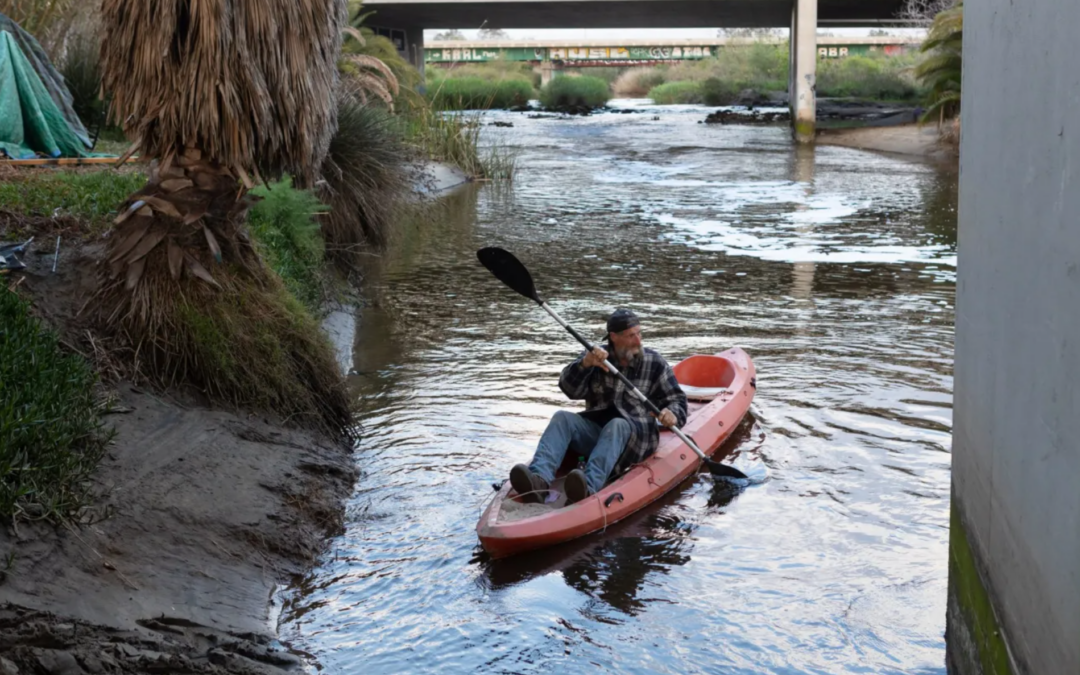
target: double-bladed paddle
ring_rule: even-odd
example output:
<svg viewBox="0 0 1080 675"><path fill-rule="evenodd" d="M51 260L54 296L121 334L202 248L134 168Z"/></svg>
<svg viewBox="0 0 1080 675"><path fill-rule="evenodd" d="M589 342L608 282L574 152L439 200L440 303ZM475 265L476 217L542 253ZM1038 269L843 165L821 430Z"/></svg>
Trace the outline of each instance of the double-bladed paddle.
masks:
<svg viewBox="0 0 1080 675"><path fill-rule="evenodd" d="M539 296L529 271L514 255L503 249L495 247L489 247L478 250L477 255L481 263L498 279L514 291L534 301L585 347L590 352L594 349L593 345L564 320ZM669 427L685 444L691 448L714 476L741 479L749 478L744 473L733 467L709 459L693 440L675 426ZM610 361L605 359L604 364L658 418L662 411L639 390Z"/></svg>

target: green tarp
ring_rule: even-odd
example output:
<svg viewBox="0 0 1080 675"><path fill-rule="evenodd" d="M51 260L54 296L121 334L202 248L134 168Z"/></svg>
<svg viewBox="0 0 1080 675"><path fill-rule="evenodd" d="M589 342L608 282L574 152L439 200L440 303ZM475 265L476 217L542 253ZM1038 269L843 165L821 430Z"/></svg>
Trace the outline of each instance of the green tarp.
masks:
<svg viewBox="0 0 1080 675"><path fill-rule="evenodd" d="M87 157L92 146L87 131L71 107L72 99L62 77L52 65L37 41L7 17L0 13L0 152L14 159L32 158L39 155L51 157Z"/></svg>

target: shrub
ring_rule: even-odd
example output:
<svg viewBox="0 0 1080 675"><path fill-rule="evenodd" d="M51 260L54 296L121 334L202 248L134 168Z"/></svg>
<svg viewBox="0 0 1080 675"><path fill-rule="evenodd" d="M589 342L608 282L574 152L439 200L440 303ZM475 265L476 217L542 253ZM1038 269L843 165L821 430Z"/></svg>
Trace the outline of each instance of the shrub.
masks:
<svg viewBox="0 0 1080 675"><path fill-rule="evenodd" d="M620 97L635 98L647 97L652 89L664 83L665 79L665 71L659 68L631 68L623 71L614 81L611 86L615 95Z"/></svg>
<svg viewBox="0 0 1080 675"><path fill-rule="evenodd" d="M309 191L294 188L288 175L279 182L254 188L251 193L261 199L248 211L248 223L252 234L260 246L260 251L266 261L284 281L286 288L310 310L317 310L324 294L325 282L322 272L324 246L316 216L327 211L328 207Z"/></svg>
<svg viewBox="0 0 1080 675"><path fill-rule="evenodd" d="M532 84L524 79L489 80L473 76L467 77L451 77L429 84L428 99L436 110L481 110L507 108L527 105L533 94Z"/></svg>
<svg viewBox="0 0 1080 675"><path fill-rule="evenodd" d="M57 336L30 316L28 304L12 292L0 286L0 516L30 515L58 520L70 515L87 500L85 482L99 463L110 435L103 429L94 393L97 377L81 357L61 351Z"/></svg>
<svg viewBox="0 0 1080 675"><path fill-rule="evenodd" d="M604 106L610 98L610 91L606 82L601 79L587 76L581 77L571 77L561 76L555 78L541 90L540 101L545 107L554 108L575 107L596 108Z"/></svg>
<svg viewBox="0 0 1080 675"><path fill-rule="evenodd" d="M99 99L101 83L101 74L99 60L99 43L89 35L79 35L70 41L59 69L72 96L72 107L88 131L92 139L95 139L106 124L108 102Z"/></svg>
<svg viewBox="0 0 1080 675"><path fill-rule="evenodd" d="M709 106L722 106L731 105L738 97L739 89L731 83L722 81L717 78L708 78L700 84L701 95L703 103Z"/></svg>
<svg viewBox="0 0 1080 675"><path fill-rule="evenodd" d="M343 96L338 103L338 126L322 168L325 187L321 193L323 200L330 205L330 212L323 219L323 235L332 260L348 269L364 245L380 248L389 241L398 206L411 190L411 182L408 172L410 153L405 144L403 127L399 119L384 109L365 106L353 97Z"/></svg>
<svg viewBox="0 0 1080 675"><path fill-rule="evenodd" d="M699 104L703 102L701 87L699 83L684 81L680 82L670 82L657 86L650 91L648 97L656 104L661 105L684 104Z"/></svg>
<svg viewBox="0 0 1080 675"><path fill-rule="evenodd" d="M912 61L898 57L879 56L875 57L854 55L841 59L825 59L819 61L817 77L817 93L823 97L853 97L886 100L906 100L915 98L918 94L918 90L912 81L904 77L902 68Z"/></svg>

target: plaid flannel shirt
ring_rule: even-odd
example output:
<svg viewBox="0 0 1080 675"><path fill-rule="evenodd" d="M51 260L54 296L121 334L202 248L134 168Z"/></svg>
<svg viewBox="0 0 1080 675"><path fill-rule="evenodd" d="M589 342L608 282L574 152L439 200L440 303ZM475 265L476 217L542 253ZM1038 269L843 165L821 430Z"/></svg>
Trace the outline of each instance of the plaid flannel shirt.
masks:
<svg viewBox="0 0 1080 675"><path fill-rule="evenodd" d="M602 410L613 404L621 417L630 422L632 433L617 468L620 472L645 459L656 451L659 440L659 428L654 418L650 416L647 407L616 376L599 368L582 368L583 354L578 359L564 368L559 379L560 389L572 400L586 399L586 414ZM676 417L679 428L686 423L688 411L686 395L678 384L673 370L659 353L649 348L643 348L641 354L620 371L661 410L668 408ZM614 350L609 343L602 348L610 354L614 354Z"/></svg>

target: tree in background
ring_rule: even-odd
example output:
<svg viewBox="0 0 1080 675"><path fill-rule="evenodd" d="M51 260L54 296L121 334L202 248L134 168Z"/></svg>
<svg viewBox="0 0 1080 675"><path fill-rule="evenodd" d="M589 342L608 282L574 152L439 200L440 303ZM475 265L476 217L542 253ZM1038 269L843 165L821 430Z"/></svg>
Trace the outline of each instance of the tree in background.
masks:
<svg viewBox="0 0 1080 675"><path fill-rule="evenodd" d="M462 41L467 40L465 36L459 29L451 29L438 33L433 37L433 41Z"/></svg>
<svg viewBox="0 0 1080 675"><path fill-rule="evenodd" d="M929 27L933 22L936 16L945 11L951 9L957 4L957 0L906 0L896 17L909 26L921 27Z"/></svg>
<svg viewBox="0 0 1080 675"><path fill-rule="evenodd" d="M5 15L34 36L54 60L58 56L68 35L79 22L84 20L86 12L74 9L80 5L73 0L0 0L0 13Z"/></svg>
<svg viewBox="0 0 1080 675"><path fill-rule="evenodd" d="M478 31L477 38L479 40L506 40L511 38L505 30L498 28L483 27Z"/></svg>
<svg viewBox="0 0 1080 675"><path fill-rule="evenodd" d="M721 28L717 30L717 37L732 39L738 39L758 41L762 41L784 37L784 30L772 28Z"/></svg>
<svg viewBox="0 0 1080 675"><path fill-rule="evenodd" d="M923 117L924 122L937 118L939 122L954 116L959 112L961 97L963 1L939 13L933 20L926 39L921 48L925 58L913 69L915 74L929 90L928 99L929 106Z"/></svg>

